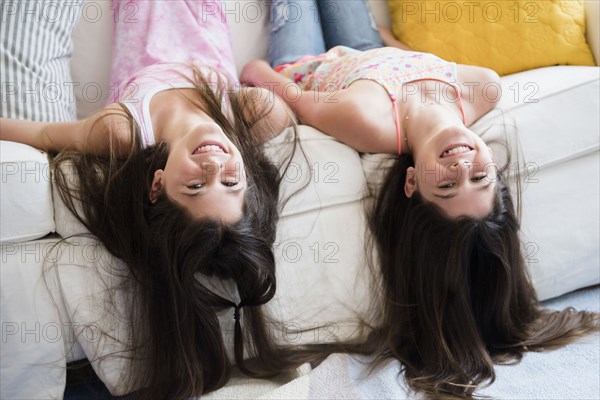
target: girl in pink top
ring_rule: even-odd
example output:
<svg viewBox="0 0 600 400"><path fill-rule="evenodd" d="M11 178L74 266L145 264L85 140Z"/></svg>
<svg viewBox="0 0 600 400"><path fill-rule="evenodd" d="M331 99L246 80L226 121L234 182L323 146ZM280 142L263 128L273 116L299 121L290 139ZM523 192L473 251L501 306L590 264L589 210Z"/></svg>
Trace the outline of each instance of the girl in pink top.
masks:
<svg viewBox="0 0 600 400"><path fill-rule="evenodd" d="M291 360L275 348L259 307L273 297L275 290L275 264L272 250L278 213L279 182L286 172L273 165L263 153L263 143L293 122L285 104L255 88L239 88L233 61L230 37L220 1L196 0L142 1L114 0L111 9L121 11L114 27L112 81L115 95L103 109L79 122L45 123L2 119L1 139L23 142L54 154L54 184L67 206L109 252L128 266L129 275L117 272L129 301L129 321L116 321L131 327L130 336L120 338L128 352L108 355L132 361L131 368L124 367L122 384L113 393L121 395L137 389L140 399L190 398L226 384L234 361L240 370L255 377L270 376L299 365L305 360ZM206 280L211 276L232 283L226 294L211 290ZM229 332L222 332L219 317L235 322L233 345ZM255 371L246 367L243 358L259 356ZM74 171L78 184L74 188L69 173ZM91 359L95 369L104 359ZM253 344L244 350L244 340L250 340ZM111 306L107 304L107 315L113 315ZM108 294L117 288L106 287Z"/></svg>
<svg viewBox="0 0 600 400"><path fill-rule="evenodd" d="M272 89L292 107L302 122L315 127L362 152L391 153L393 161L368 212L371 241L377 260L374 266L377 299L373 313L381 318L364 347L375 352L379 361L394 357L403 363L403 376L410 388L430 398L472 398L478 386L494 379L494 362L516 362L529 350L541 350L568 343L596 329L597 314L567 310L551 312L541 307L528 277L519 236L519 220L502 168L495 163L491 151L469 125L494 108L499 97L499 76L489 69L447 62L433 55L390 47L374 48L370 39L374 28L369 22L367 2L362 0L275 0L273 4L270 53L273 69L265 61L252 61L243 70L241 76L243 82ZM387 32L381 32L385 43L407 49Z"/></svg>

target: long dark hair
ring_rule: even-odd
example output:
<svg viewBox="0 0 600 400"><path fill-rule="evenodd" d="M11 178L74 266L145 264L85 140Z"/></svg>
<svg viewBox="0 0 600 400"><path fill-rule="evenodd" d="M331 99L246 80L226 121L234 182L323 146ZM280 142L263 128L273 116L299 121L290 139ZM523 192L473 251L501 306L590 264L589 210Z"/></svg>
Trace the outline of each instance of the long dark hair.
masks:
<svg viewBox="0 0 600 400"><path fill-rule="evenodd" d="M263 153L257 129L269 129L261 120L270 111L270 105L243 91L233 91L225 84L210 84L198 69L194 69L194 84L203 101L198 106L213 119L239 148L244 158L248 180L243 217L236 223L228 224L208 219L196 220L162 193L154 205L148 200L154 171L165 166L168 153L167 144L161 143L145 149L141 147L137 125L125 110L122 115L128 122L132 137L132 150L125 156L113 150L109 157L69 152L58 154L54 160L55 184L65 205L93 235L97 237L111 254L128 266L123 287L127 293L130 332L125 344L129 347L133 367L123 375L122 384L130 390L141 389L137 394L143 399L188 398L219 388L227 382L232 368L217 314L227 309L233 309L235 318L234 349L235 362L242 372L255 377L271 376L300 364L306 359L286 358L283 351L274 344L260 306L272 298L276 289L274 256L272 251L278 214L279 183L285 173L269 161ZM215 293L205 282L212 277L233 282L239 296L239 301ZM252 368L247 367L244 361L245 352L254 362ZM223 111L224 98L231 105L231 112ZM77 185L72 185L71 172L76 177Z"/></svg>
<svg viewBox="0 0 600 400"><path fill-rule="evenodd" d="M493 211L484 219L464 218L450 220L436 205L425 202L416 191L411 198L406 197L403 186L407 168L415 165L411 156L399 156L390 170L370 212L369 219L372 247L377 251L376 273L380 274L377 290L382 302L381 324L373 333L370 340L380 360L391 357L401 360L408 386L433 398L471 398L478 386L495 379L493 363L518 362L525 351L539 351L563 345L597 329L597 314L572 310L550 311L541 308L527 273L519 237L519 221L508 186L499 171Z"/></svg>

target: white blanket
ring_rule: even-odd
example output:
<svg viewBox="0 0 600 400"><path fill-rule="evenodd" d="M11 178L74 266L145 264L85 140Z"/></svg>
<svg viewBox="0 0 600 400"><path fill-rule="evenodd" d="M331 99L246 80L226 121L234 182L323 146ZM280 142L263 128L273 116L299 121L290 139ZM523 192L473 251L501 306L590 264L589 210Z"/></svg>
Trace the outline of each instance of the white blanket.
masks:
<svg viewBox="0 0 600 400"><path fill-rule="evenodd" d="M259 381L237 376L224 388L207 396L213 399L234 399L251 398L272 399L392 399L421 398L409 392L400 373L400 364L396 361L387 361L372 373L368 374L369 358L337 354L329 357L320 365L312 371L305 369L299 371L300 376L281 386L281 381ZM490 386L479 390L478 394L497 399L600 399L600 334L594 334L557 350L543 353L527 353L519 364L511 366L496 366L496 381ZM578 291L544 303L549 308L561 309L569 306L600 312L600 285L594 288Z"/></svg>

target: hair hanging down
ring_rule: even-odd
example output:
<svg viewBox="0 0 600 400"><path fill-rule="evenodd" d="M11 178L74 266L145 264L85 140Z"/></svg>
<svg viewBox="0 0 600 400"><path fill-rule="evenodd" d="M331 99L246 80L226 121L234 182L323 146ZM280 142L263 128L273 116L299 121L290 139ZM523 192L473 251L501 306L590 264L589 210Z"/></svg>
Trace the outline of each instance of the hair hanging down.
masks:
<svg viewBox="0 0 600 400"><path fill-rule="evenodd" d="M408 387L431 398L471 398L479 385L493 382L495 378L493 363L519 362L525 351L539 351L563 345L597 329L598 314L567 309L562 311L549 311L541 308L527 273L519 237L519 222L508 187L503 181L499 170L493 211L485 219L462 218L452 221L435 205L424 202L417 192L410 198L405 197L403 184L408 166L415 166L411 156L400 156L388 174L369 218L372 242L378 253L380 292L383 304L382 325L371 335L371 344L381 360L392 357L402 361Z"/></svg>
<svg viewBox="0 0 600 400"><path fill-rule="evenodd" d="M272 376L305 360L285 357L282 351L272 343L260 306L270 300L275 292L275 263L272 251L278 214L279 183L285 171L280 171L267 159L257 138L256 127L266 128L260 121L269 111L269 105L250 104L253 115L248 115L248 102L257 100L245 96L243 92L225 91L227 86L216 87L205 80L201 72L194 68L196 89L204 101L198 107L206 112L223 130L243 153L248 179L244 215L239 222L229 225L211 220L195 220L162 193L155 205L150 204L149 195L154 171L165 166L168 153L165 142L142 150L136 125L130 115L124 111L122 116L128 120L134 144L130 155L120 158L116 154L106 157L77 153L62 153L55 158L56 185L64 202L93 235L97 237L113 255L123 261L129 268L130 308L131 339L132 357L135 366L124 379L129 388L140 389L138 397L146 399L187 398L219 388L228 381L231 369L217 315L220 311L235 307L235 326L234 349L236 364L246 374L257 377ZM203 285L197 274L235 281L241 301L237 304L216 294ZM72 166L79 181L77 189L69 188L67 175L61 166L66 163ZM252 371L243 363L244 342L250 357L255 358ZM229 119L222 110L222 100L226 94L232 111ZM242 332L240 310L244 328Z"/></svg>

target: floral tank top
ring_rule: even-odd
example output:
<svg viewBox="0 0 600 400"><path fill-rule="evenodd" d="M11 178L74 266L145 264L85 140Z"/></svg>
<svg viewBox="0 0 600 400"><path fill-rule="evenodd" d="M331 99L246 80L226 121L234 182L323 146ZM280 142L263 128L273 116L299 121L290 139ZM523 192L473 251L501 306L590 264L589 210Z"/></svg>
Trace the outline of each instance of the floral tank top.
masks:
<svg viewBox="0 0 600 400"><path fill-rule="evenodd" d="M415 81L430 80L438 81L449 85L454 88L457 94L457 100L465 125L466 121L458 83L456 64L439 58L433 54L401 50L396 48L386 47L363 51L359 51L343 46L338 46L321 55L304 57L292 64L287 64L275 67L275 70L301 86L303 90L330 91L347 89L351 84L359 80L373 80L385 88L393 104L395 125L398 138L398 153L401 153L401 139L400 126L397 105L397 97L404 85Z"/></svg>

